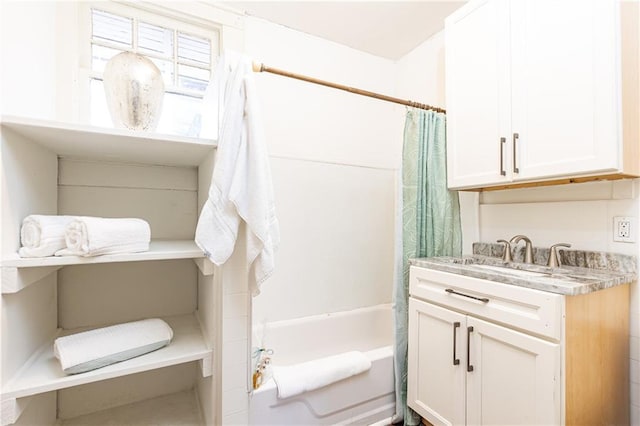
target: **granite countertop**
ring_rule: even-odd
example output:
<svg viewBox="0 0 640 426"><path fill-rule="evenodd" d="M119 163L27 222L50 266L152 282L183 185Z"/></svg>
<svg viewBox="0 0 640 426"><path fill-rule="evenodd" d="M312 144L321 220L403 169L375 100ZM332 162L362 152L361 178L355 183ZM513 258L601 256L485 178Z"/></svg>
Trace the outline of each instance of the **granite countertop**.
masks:
<svg viewBox="0 0 640 426"><path fill-rule="evenodd" d="M499 257L493 256L498 249L493 245L476 243L474 247L474 255L461 257L439 257L410 259L410 265L513 285L565 295L580 295L635 281L637 277L635 257L601 252L589 252L573 250L561 250L561 258L565 263L557 269L538 264L526 264L517 261L518 257L514 255L515 262L505 262ZM534 256L535 262L538 256ZM478 253L489 253L489 255Z"/></svg>

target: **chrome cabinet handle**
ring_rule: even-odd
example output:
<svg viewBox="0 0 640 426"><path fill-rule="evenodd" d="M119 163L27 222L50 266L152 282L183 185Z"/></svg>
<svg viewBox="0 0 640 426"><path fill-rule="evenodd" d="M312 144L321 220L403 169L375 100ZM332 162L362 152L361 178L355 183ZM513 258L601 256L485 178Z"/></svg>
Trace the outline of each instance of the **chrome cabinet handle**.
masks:
<svg viewBox="0 0 640 426"><path fill-rule="evenodd" d="M456 357L456 333L457 329L461 326L461 322L454 322L453 325L453 365L458 365L460 364L460 360Z"/></svg>
<svg viewBox="0 0 640 426"><path fill-rule="evenodd" d="M506 142L506 138L502 137L500 139L499 151L500 149L500 175L505 176L506 176L506 171L504 168L504 145Z"/></svg>
<svg viewBox="0 0 640 426"><path fill-rule="evenodd" d="M515 173L519 173L519 168L517 167L516 158L517 143L519 139L519 134L517 133L513 133L513 172Z"/></svg>
<svg viewBox="0 0 640 426"><path fill-rule="evenodd" d="M480 301L484 303L488 303L489 302L489 298L481 298L474 296L458 292L450 288L448 288L444 291L450 294L454 294L465 297Z"/></svg>
<svg viewBox="0 0 640 426"><path fill-rule="evenodd" d="M468 327L467 328L467 372L474 372L474 368L472 364L471 366L470 355L470 344L471 334L474 330L474 326L470 326Z"/></svg>

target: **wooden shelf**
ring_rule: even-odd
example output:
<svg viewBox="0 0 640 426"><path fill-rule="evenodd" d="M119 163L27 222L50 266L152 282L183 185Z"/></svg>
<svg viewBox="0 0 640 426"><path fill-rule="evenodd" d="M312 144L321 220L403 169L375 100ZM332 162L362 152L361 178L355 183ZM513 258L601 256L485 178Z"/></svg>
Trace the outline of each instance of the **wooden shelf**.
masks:
<svg viewBox="0 0 640 426"><path fill-rule="evenodd" d="M191 390L162 396L147 400L105 410L69 419L59 420L58 426L82 426L91 425L95 426L120 424L135 425L151 424L161 426L181 425L186 426L204 426L195 392Z"/></svg>
<svg viewBox="0 0 640 426"><path fill-rule="evenodd" d="M64 266L109 263L181 259L193 259L204 275L212 275L213 267L210 261L205 258L202 251L193 240L152 240L148 251L144 252L95 256L91 257L69 256L54 256L39 258L21 258L16 254L4 259L0 263L2 270L2 294L15 293Z"/></svg>
<svg viewBox="0 0 640 426"><path fill-rule="evenodd" d="M172 342L166 347L144 355L81 374L67 375L62 371L59 361L53 356L53 339L45 344L25 365L19 373L4 386L2 393L2 401L5 406L6 401L52 391L170 366L200 360L204 377L210 376L212 367L212 350L208 348L200 329L199 322L193 314L175 316L163 319L173 328L174 336ZM61 330L59 335L67 335L86 330Z"/></svg>
<svg viewBox="0 0 640 426"><path fill-rule="evenodd" d="M85 125L65 123L14 116L2 116L0 124L2 129L8 129L28 139L45 147L59 156L79 157L118 162L127 162L179 166L198 166L216 145L216 141L194 138L133 131L125 129L103 128Z"/></svg>
<svg viewBox="0 0 640 426"><path fill-rule="evenodd" d="M53 256L38 258L22 258L17 255L3 259L1 263L2 267L30 268L35 267L60 266L90 264L124 262L158 260L201 258L205 257L202 251L193 240L151 240L149 251L144 252L116 254L87 257L75 256Z"/></svg>

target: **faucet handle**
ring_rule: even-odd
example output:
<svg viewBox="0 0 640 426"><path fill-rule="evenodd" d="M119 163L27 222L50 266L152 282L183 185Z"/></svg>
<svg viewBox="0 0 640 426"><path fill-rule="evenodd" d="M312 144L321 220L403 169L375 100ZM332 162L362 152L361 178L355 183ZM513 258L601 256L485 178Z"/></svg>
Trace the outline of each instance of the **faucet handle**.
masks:
<svg viewBox="0 0 640 426"><path fill-rule="evenodd" d="M502 260L506 262L511 262L512 260L511 248L510 243L509 241L502 239L497 240L498 243L504 243L504 251Z"/></svg>
<svg viewBox="0 0 640 426"><path fill-rule="evenodd" d="M548 267L555 268L561 266L561 263L558 251L557 252L556 247L563 247L570 248L572 244L564 243L559 243L552 245L550 248L549 257L547 265Z"/></svg>

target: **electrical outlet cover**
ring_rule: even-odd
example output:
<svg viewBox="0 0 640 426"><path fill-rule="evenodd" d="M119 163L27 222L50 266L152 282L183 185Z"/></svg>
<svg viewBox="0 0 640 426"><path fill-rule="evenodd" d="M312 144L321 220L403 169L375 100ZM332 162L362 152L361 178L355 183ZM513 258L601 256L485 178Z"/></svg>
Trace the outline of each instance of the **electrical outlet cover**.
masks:
<svg viewBox="0 0 640 426"><path fill-rule="evenodd" d="M631 243L635 242L635 218L631 217L614 217L613 224L613 241L622 242L626 242Z"/></svg>

